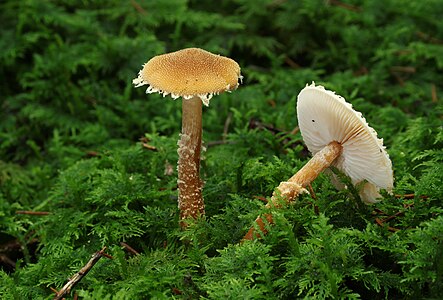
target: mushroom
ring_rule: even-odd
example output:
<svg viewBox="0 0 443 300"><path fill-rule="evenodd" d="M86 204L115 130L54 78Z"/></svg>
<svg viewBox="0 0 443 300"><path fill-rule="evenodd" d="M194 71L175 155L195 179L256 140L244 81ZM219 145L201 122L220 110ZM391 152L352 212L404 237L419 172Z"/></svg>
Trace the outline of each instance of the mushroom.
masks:
<svg viewBox="0 0 443 300"><path fill-rule="evenodd" d="M137 77L133 81L136 87L148 85L146 93L153 93L157 92L164 96L169 95L174 99L183 97L182 110L182 129L178 143L178 187L179 191L178 204L180 212L180 223L183 229L187 226L184 220L188 218L196 218L205 214L204 201L202 195L203 183L199 176L202 129L202 103L208 106L212 96L227 91L235 90L242 78L239 65L232 59L211 53L198 48L189 48L178 51L154 57L144 64Z"/></svg>
<svg viewBox="0 0 443 300"><path fill-rule="evenodd" d="M393 174L391 162L383 144L383 140L378 138L376 131L369 126L361 113L354 110L351 104L346 102L344 98L313 83L308 85L299 93L297 103L297 116L300 130L304 141L310 152L314 155L309 162L287 181L280 183L266 207L281 207L279 200L283 199L288 203L292 202L300 193L306 192L305 187L311 183L322 171L331 166L335 167L348 175L354 185L362 184L359 194L362 200L367 204L376 203L381 196L379 190L384 189L391 193L393 186ZM265 223L260 215L255 221L262 232L266 234ZM245 236L243 240L249 240L258 235L252 227ZM272 214L263 215L272 224Z"/></svg>

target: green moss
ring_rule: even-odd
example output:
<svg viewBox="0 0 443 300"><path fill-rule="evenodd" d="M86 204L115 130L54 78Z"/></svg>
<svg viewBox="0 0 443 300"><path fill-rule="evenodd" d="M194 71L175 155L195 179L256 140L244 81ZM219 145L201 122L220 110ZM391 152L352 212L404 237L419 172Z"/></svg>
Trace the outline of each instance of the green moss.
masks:
<svg viewBox="0 0 443 300"><path fill-rule="evenodd" d="M216 4L210 1L63 1L13 0L0 3L0 91L0 299L52 299L51 287L58 289L89 260L91 255L105 246L114 259L102 258L73 290L84 299L382 299L438 298L442 293L443 134L442 129L443 35L441 1L271 1L226 0ZM297 129L296 102L298 92L311 80L337 92L359 109L385 142L394 167L395 182L394 195L384 194L383 200L373 206L362 206L353 187L338 192L324 173L311 184L316 196L302 195L296 203L274 213L275 224L261 241L238 243L258 215L266 211L264 204L279 183L289 178L309 160L309 154ZM241 65L245 83L235 92L215 96L203 113L203 138L207 149L201 166L207 214L204 219L191 224L186 232L178 227L176 150L181 121L181 102L133 88L131 82L144 62L154 55L193 46L234 58ZM47 215L16 214L17 211L44 211ZM138 256L126 249L122 241L137 250Z"/></svg>

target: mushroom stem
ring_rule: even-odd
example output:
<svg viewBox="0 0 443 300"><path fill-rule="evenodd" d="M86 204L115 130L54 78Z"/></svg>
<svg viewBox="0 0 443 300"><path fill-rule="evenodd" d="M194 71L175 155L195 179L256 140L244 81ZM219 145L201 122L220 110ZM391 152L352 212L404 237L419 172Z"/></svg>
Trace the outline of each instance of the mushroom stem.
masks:
<svg viewBox="0 0 443 300"><path fill-rule="evenodd" d="M284 199L286 203L291 203L301 193L306 191L305 187L318 177L321 172L330 166L335 159L341 154L343 148L341 144L335 141L334 140L314 155L308 163L304 166L293 176L287 181L281 182L272 196L271 199L266 206L268 208L272 207L281 208L281 199ZM263 235L267 233L263 216L269 224L273 223L272 214L268 213L258 217L255 222ZM252 226L242 240L251 240L255 237L260 237L261 233L256 233L256 229Z"/></svg>
<svg viewBox="0 0 443 300"><path fill-rule="evenodd" d="M180 212L180 224L182 228L186 228L186 222L182 222L186 219L191 218L195 219L199 216L204 215L204 202L202 196L202 188L203 184L199 176L200 166L200 159L202 136L202 100L198 97L193 97L182 101L187 102L182 104L182 130L181 137L178 143L178 153L179 157L178 162L178 190L179 188L178 204Z"/></svg>
<svg viewBox="0 0 443 300"><path fill-rule="evenodd" d="M342 145L334 140L318 152L294 175L286 182L282 182L277 188L278 193L274 193L271 199L271 205L276 206L278 205L277 200L279 195L286 200L287 203L291 203L305 187L318 177L321 172L330 166L335 159L342 153Z"/></svg>

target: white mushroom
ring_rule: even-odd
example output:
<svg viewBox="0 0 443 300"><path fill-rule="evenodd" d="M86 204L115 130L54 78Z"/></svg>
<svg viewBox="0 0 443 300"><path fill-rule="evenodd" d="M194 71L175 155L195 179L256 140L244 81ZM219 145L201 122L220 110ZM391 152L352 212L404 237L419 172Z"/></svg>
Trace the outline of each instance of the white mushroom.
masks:
<svg viewBox="0 0 443 300"><path fill-rule="evenodd" d="M287 181L280 183L266 207L274 206L278 207L279 199L283 198L288 203L293 201L301 193L305 191L305 187L313 181L322 171L331 166L336 167L350 177L353 184L363 183L359 195L365 203L375 203L380 196L379 190L384 189L390 192L393 187L393 174L391 162L383 144L383 140L378 138L375 130L370 127L361 113L353 110L352 105L346 102L344 98L313 83L304 88L298 95L297 108L297 114L299 126L303 139L309 150L314 156L306 165ZM262 232L267 233L261 216L255 220ZM243 239L251 239L256 235L252 227ZM272 215L263 216L272 224Z"/></svg>
<svg viewBox="0 0 443 300"><path fill-rule="evenodd" d="M137 77L133 81L136 87L148 85L146 93L153 93L158 92L164 96L169 95L174 99L181 97L184 99L182 105L182 128L181 137L178 143L178 152L179 156L178 167L178 181L179 195L178 204L180 211L181 226L186 228L185 218L197 218L205 213L202 191L203 184L199 177L202 128L202 101L207 107L212 96L227 91L235 90L242 78L239 65L234 60L196 48L189 48L178 51L154 57L145 64Z"/></svg>
<svg viewBox="0 0 443 300"><path fill-rule="evenodd" d="M297 114L299 126L303 139L310 152L314 155L333 142L337 142L342 147L341 154L330 163L350 177L354 185L367 180L360 192L361 199L367 203L375 203L380 196L379 189L386 189L389 193L393 187L393 174L391 162L383 144L383 140L378 138L375 130L369 126L361 113L354 110L351 104L347 103L345 99L331 91L326 90L321 86L317 86L313 83L302 90L298 95L297 108Z"/></svg>

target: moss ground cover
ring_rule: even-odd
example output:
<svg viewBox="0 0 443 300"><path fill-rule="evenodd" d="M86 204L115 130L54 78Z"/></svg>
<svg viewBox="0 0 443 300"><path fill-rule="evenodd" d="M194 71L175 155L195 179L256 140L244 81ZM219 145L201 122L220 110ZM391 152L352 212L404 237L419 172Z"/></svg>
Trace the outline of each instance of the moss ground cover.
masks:
<svg viewBox="0 0 443 300"><path fill-rule="evenodd" d="M329 1L224 0L219 2L174 0L96 1L5 1L0 4L0 188L0 299L52 299L57 291L102 248L113 258L102 257L68 296L90 299L440 299L443 294L443 30L441 0ZM393 164L395 180L394 194L371 206L362 205L354 188L337 191L324 173L312 183L313 195L302 195L295 204L275 212L273 229L259 241L238 243L258 215L265 213L264 204L278 184L296 173L310 158L297 127L295 108L297 94L311 80L337 92L362 113L384 141ZM181 123L181 102L133 88L132 82L141 66L149 57L187 47L198 47L233 58L241 65L245 83L235 92L216 96L203 113L203 138L205 148L201 167L207 216L182 232L178 226L176 152Z"/></svg>

